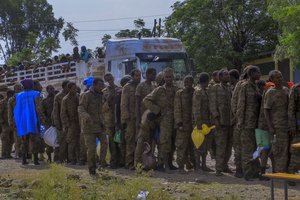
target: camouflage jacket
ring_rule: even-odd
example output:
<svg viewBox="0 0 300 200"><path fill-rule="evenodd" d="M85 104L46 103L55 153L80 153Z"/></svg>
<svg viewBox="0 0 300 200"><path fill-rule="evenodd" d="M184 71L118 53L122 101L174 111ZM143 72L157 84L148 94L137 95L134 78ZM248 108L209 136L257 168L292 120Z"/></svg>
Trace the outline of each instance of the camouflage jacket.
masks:
<svg viewBox="0 0 300 200"><path fill-rule="evenodd" d="M6 97L5 99L1 100L0 103L0 122L1 126L9 126L8 121L8 101Z"/></svg>
<svg viewBox="0 0 300 200"><path fill-rule="evenodd" d="M71 126L71 124L75 124L74 123L78 125L79 123L78 110L79 100L79 96L77 95L72 95L68 94L62 99L61 110L60 114L62 125L63 127L67 128Z"/></svg>
<svg viewBox="0 0 300 200"><path fill-rule="evenodd" d="M54 101L53 109L52 113L52 117L54 125L58 130L62 130L62 125L60 116L61 106L62 99L67 95L62 91L60 92L55 96Z"/></svg>
<svg viewBox="0 0 300 200"><path fill-rule="evenodd" d="M122 123L125 123L129 121L130 120L135 120L136 118L135 111L136 101L135 94L137 86L137 85L130 82L123 87L121 98L121 119Z"/></svg>
<svg viewBox="0 0 300 200"><path fill-rule="evenodd" d="M209 99L208 89L204 89L200 88L196 90L195 89L193 96L192 108L193 118L195 125L201 125L205 123L206 124L210 125L211 123L210 118Z"/></svg>
<svg viewBox="0 0 300 200"><path fill-rule="evenodd" d="M174 103L174 116L175 126L179 124L180 123L182 123L184 128L190 129L193 127L192 116L192 105L194 89L190 90L190 91L185 88L177 91L175 96Z"/></svg>
<svg viewBox="0 0 300 200"><path fill-rule="evenodd" d="M141 83L137 86L135 96L139 96L141 99L142 100L156 88L155 84L150 84L150 85L146 82L145 81ZM146 109L145 105L141 102L141 105L140 112L142 116L143 114Z"/></svg>
<svg viewBox="0 0 300 200"><path fill-rule="evenodd" d="M256 84L251 82L248 80L241 85L240 90L238 97L237 110L236 115L238 122L239 127L241 127L249 129L254 129L258 127L259 112L260 108L261 100L261 96L258 88Z"/></svg>
<svg viewBox="0 0 300 200"><path fill-rule="evenodd" d="M16 105L16 97L14 96L12 97L8 100L8 123L11 128L16 128L14 117L14 109Z"/></svg>
<svg viewBox="0 0 300 200"><path fill-rule="evenodd" d="M292 130L300 130L300 83L296 84L295 84L293 88L290 91L289 97L288 114L288 121L289 129Z"/></svg>
<svg viewBox="0 0 300 200"><path fill-rule="evenodd" d="M220 83L214 86L212 91L210 95L210 108L212 115L213 119L219 119L220 123L220 125L227 126L231 126L232 124L231 117L232 119L231 105L231 101L232 93L231 89L229 85L224 85Z"/></svg>
<svg viewBox="0 0 300 200"><path fill-rule="evenodd" d="M54 103L54 96L48 96L42 101L43 107L43 112L46 118L47 125L50 126L53 124L52 119L52 114Z"/></svg>
<svg viewBox="0 0 300 200"><path fill-rule="evenodd" d="M103 101L103 95L104 94L95 92L92 88L84 93L80 99L79 105L78 107L78 111L81 122L81 129L83 133L99 133L103 131L103 115L102 111Z"/></svg>

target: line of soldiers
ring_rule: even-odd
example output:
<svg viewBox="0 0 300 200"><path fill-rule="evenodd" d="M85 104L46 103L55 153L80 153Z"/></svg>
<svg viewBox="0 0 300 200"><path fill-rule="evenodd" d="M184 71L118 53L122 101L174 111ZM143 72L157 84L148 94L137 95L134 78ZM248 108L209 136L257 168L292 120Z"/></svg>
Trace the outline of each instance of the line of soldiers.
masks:
<svg viewBox="0 0 300 200"><path fill-rule="evenodd" d="M56 94L53 86L48 85L46 89L48 94L42 101L42 122L47 127L54 126L59 130L58 138L59 148L48 147L39 140L35 150L31 149L33 155L46 152L50 161L54 151L54 162L68 162L73 165L77 163L84 165L87 161L89 171L92 175L96 173L96 139L100 140L101 145L99 163L100 167L107 167L106 155L109 148L111 156L109 163L110 168L124 167L131 170L143 163L142 157L146 144L150 144L152 153L157 149L158 157L157 170L168 172L177 168L173 164L173 158L176 150L176 160L180 174L192 169L199 172L205 171L209 172L214 171L206 165L208 152L216 161L215 170L216 176L221 176L225 173L233 173L228 163L234 148L235 176L247 180L255 178L266 179L260 175L266 172L268 158L272 160L273 171L296 173L300 165L299 152L295 149L290 148L290 144L300 141L298 126L300 119L300 83L289 90L284 84L281 73L275 69L269 73L269 82L260 81L260 69L255 66L247 66L240 77L238 70L230 70L222 69L213 73L211 81L208 73L200 73L196 85L192 76L186 76L184 80L184 86L181 90L174 85L173 69L167 68L156 76L156 70L152 68L147 68L145 81L141 82L141 72L137 69L133 70L129 76L125 76L121 81L121 88L114 83L114 77L109 73L104 76L104 80L95 77L91 85L81 95L75 83L67 81L62 82L62 91ZM15 97L10 90L5 99L0 102L0 119L2 131L1 137L2 143L2 158L9 158L13 142L17 151L22 157L28 150L20 150L20 140L17 136L12 114L15 103ZM252 159L257 146L254 132L257 128L271 132L272 144L270 148L262 151L260 159ZM194 147L191 137L192 130L196 125L200 130L203 124L216 125L216 129L205 137L204 143L198 149ZM116 141L116 135L121 132L124 138L121 143ZM35 81L34 91L42 91L41 85ZM19 83L14 86L15 93L22 91Z"/></svg>

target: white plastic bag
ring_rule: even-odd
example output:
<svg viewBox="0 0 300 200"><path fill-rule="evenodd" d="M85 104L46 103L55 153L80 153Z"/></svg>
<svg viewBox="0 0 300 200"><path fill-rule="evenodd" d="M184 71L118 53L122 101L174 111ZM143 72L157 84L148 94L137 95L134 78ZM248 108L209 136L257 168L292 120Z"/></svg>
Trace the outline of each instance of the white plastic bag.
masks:
<svg viewBox="0 0 300 200"><path fill-rule="evenodd" d="M42 135L43 138L46 144L52 147L59 147L58 140L57 142L58 138L57 136L58 134L58 130L54 127L52 126L46 130Z"/></svg>

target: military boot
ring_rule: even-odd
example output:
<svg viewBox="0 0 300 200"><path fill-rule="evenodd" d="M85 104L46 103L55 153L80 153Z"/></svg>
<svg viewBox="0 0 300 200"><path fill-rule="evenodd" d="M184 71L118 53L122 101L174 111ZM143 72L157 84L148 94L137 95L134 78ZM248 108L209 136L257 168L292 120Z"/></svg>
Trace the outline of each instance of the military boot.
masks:
<svg viewBox="0 0 300 200"><path fill-rule="evenodd" d="M213 170L207 167L206 162L206 155L202 155L204 156L200 156L202 157L202 161L201 166L202 170L206 172L213 172Z"/></svg>
<svg viewBox="0 0 300 200"><path fill-rule="evenodd" d="M34 153L33 155L34 161L34 165L39 165L41 164L37 161L39 161L38 158L38 153Z"/></svg>
<svg viewBox="0 0 300 200"><path fill-rule="evenodd" d="M27 158L26 154L22 154L22 165L27 165L27 163L28 165Z"/></svg>

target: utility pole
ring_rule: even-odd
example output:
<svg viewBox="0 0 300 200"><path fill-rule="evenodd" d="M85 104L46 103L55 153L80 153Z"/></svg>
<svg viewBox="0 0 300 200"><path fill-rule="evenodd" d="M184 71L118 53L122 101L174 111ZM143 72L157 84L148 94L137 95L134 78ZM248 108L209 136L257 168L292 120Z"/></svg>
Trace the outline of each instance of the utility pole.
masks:
<svg viewBox="0 0 300 200"><path fill-rule="evenodd" d="M1 44L0 45L0 49L2 52L5 63L7 63L7 59L3 48Z"/></svg>
<svg viewBox="0 0 300 200"><path fill-rule="evenodd" d="M157 21L158 20L154 19L154 24L152 32L152 36L155 37L156 37L156 29Z"/></svg>
<svg viewBox="0 0 300 200"><path fill-rule="evenodd" d="M159 18L159 22L158 31L158 36L161 37L161 18Z"/></svg>

